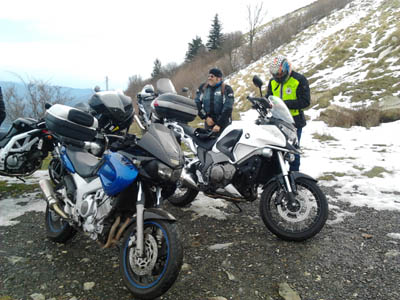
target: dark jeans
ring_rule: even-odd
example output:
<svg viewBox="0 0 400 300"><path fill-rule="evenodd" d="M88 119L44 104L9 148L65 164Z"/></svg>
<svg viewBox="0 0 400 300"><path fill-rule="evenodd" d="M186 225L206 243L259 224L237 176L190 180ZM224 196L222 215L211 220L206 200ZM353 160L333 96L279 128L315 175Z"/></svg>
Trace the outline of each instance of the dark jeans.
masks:
<svg viewBox="0 0 400 300"><path fill-rule="evenodd" d="M291 163L290 164L290 171L299 171L300 163L300 155L296 154L295 155L295 160ZM297 128L298 144L300 147L300 140L302 132L302 128Z"/></svg>

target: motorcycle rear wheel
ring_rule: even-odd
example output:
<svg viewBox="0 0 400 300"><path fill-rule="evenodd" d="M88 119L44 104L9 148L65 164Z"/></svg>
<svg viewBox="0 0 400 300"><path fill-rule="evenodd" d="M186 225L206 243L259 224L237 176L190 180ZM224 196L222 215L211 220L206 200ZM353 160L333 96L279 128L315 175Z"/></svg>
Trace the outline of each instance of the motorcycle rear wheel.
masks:
<svg viewBox="0 0 400 300"><path fill-rule="evenodd" d="M328 203L325 196L316 183L312 180L305 178L297 178L295 182L297 187L297 193L295 197L298 207L296 210L291 210L286 206L287 202L285 198L284 193L277 181L270 183L264 190L261 196L259 208L261 217L267 228L274 234L283 240L294 241L304 241L316 235L323 227L328 217Z"/></svg>
<svg viewBox="0 0 400 300"><path fill-rule="evenodd" d="M65 243L70 239L76 234L76 230L72 227L52 210L51 210L47 204L45 215L45 224L47 237L51 240L58 243Z"/></svg>
<svg viewBox="0 0 400 300"><path fill-rule="evenodd" d="M120 272L127 287L134 296L140 299L153 299L162 295L171 287L177 278L183 262L183 250L178 230L176 224L160 220L147 220L144 224L144 257L139 257L136 252L136 223L131 224L126 231L120 251Z"/></svg>

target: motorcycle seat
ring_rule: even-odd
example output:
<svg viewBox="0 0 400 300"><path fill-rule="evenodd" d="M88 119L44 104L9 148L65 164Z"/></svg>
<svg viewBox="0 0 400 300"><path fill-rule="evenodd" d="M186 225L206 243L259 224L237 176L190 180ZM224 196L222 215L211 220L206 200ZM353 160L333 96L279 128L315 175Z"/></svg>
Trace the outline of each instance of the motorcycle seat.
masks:
<svg viewBox="0 0 400 300"><path fill-rule="evenodd" d="M76 172L83 178L87 178L95 176L99 166L101 162L98 158L84 150L80 148L73 146L68 146L66 149L67 154L71 162L74 167Z"/></svg>
<svg viewBox="0 0 400 300"><path fill-rule="evenodd" d="M186 134L190 136L192 138L196 145L206 150L211 150L214 145L216 142L219 135L219 134L203 128L197 128L195 129L189 126L184 124L180 124Z"/></svg>

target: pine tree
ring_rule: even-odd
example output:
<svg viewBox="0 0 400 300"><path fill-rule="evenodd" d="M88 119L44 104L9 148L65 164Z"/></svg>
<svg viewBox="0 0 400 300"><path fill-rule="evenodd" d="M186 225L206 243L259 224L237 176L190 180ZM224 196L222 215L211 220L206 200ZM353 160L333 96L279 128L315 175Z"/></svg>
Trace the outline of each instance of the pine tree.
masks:
<svg viewBox="0 0 400 300"><path fill-rule="evenodd" d="M162 67L161 62L157 57L156 60L154 62L153 70L151 74L152 78L155 78L159 77L162 73Z"/></svg>
<svg viewBox="0 0 400 300"><path fill-rule="evenodd" d="M219 20L218 18L218 14L216 14L214 18L212 26L209 34L208 39L206 46L207 46L208 50L215 50L221 48L223 42L222 25Z"/></svg>
<svg viewBox="0 0 400 300"><path fill-rule="evenodd" d="M188 51L186 52L185 61L188 62L193 60L205 47L200 37L196 36L196 38L191 40L193 41L190 43L188 43Z"/></svg>

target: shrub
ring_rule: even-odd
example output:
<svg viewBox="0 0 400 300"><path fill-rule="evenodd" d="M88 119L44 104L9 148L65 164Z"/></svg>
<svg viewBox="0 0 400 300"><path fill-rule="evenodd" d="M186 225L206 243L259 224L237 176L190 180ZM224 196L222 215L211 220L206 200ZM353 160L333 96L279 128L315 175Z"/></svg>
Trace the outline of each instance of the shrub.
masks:
<svg viewBox="0 0 400 300"><path fill-rule="evenodd" d="M379 110L376 106L364 107L351 109L335 106L330 106L329 108L322 112L319 118L330 126L334 126L338 127L349 128L353 126L360 126L368 128L372 127L377 126L381 123L381 114Z"/></svg>

